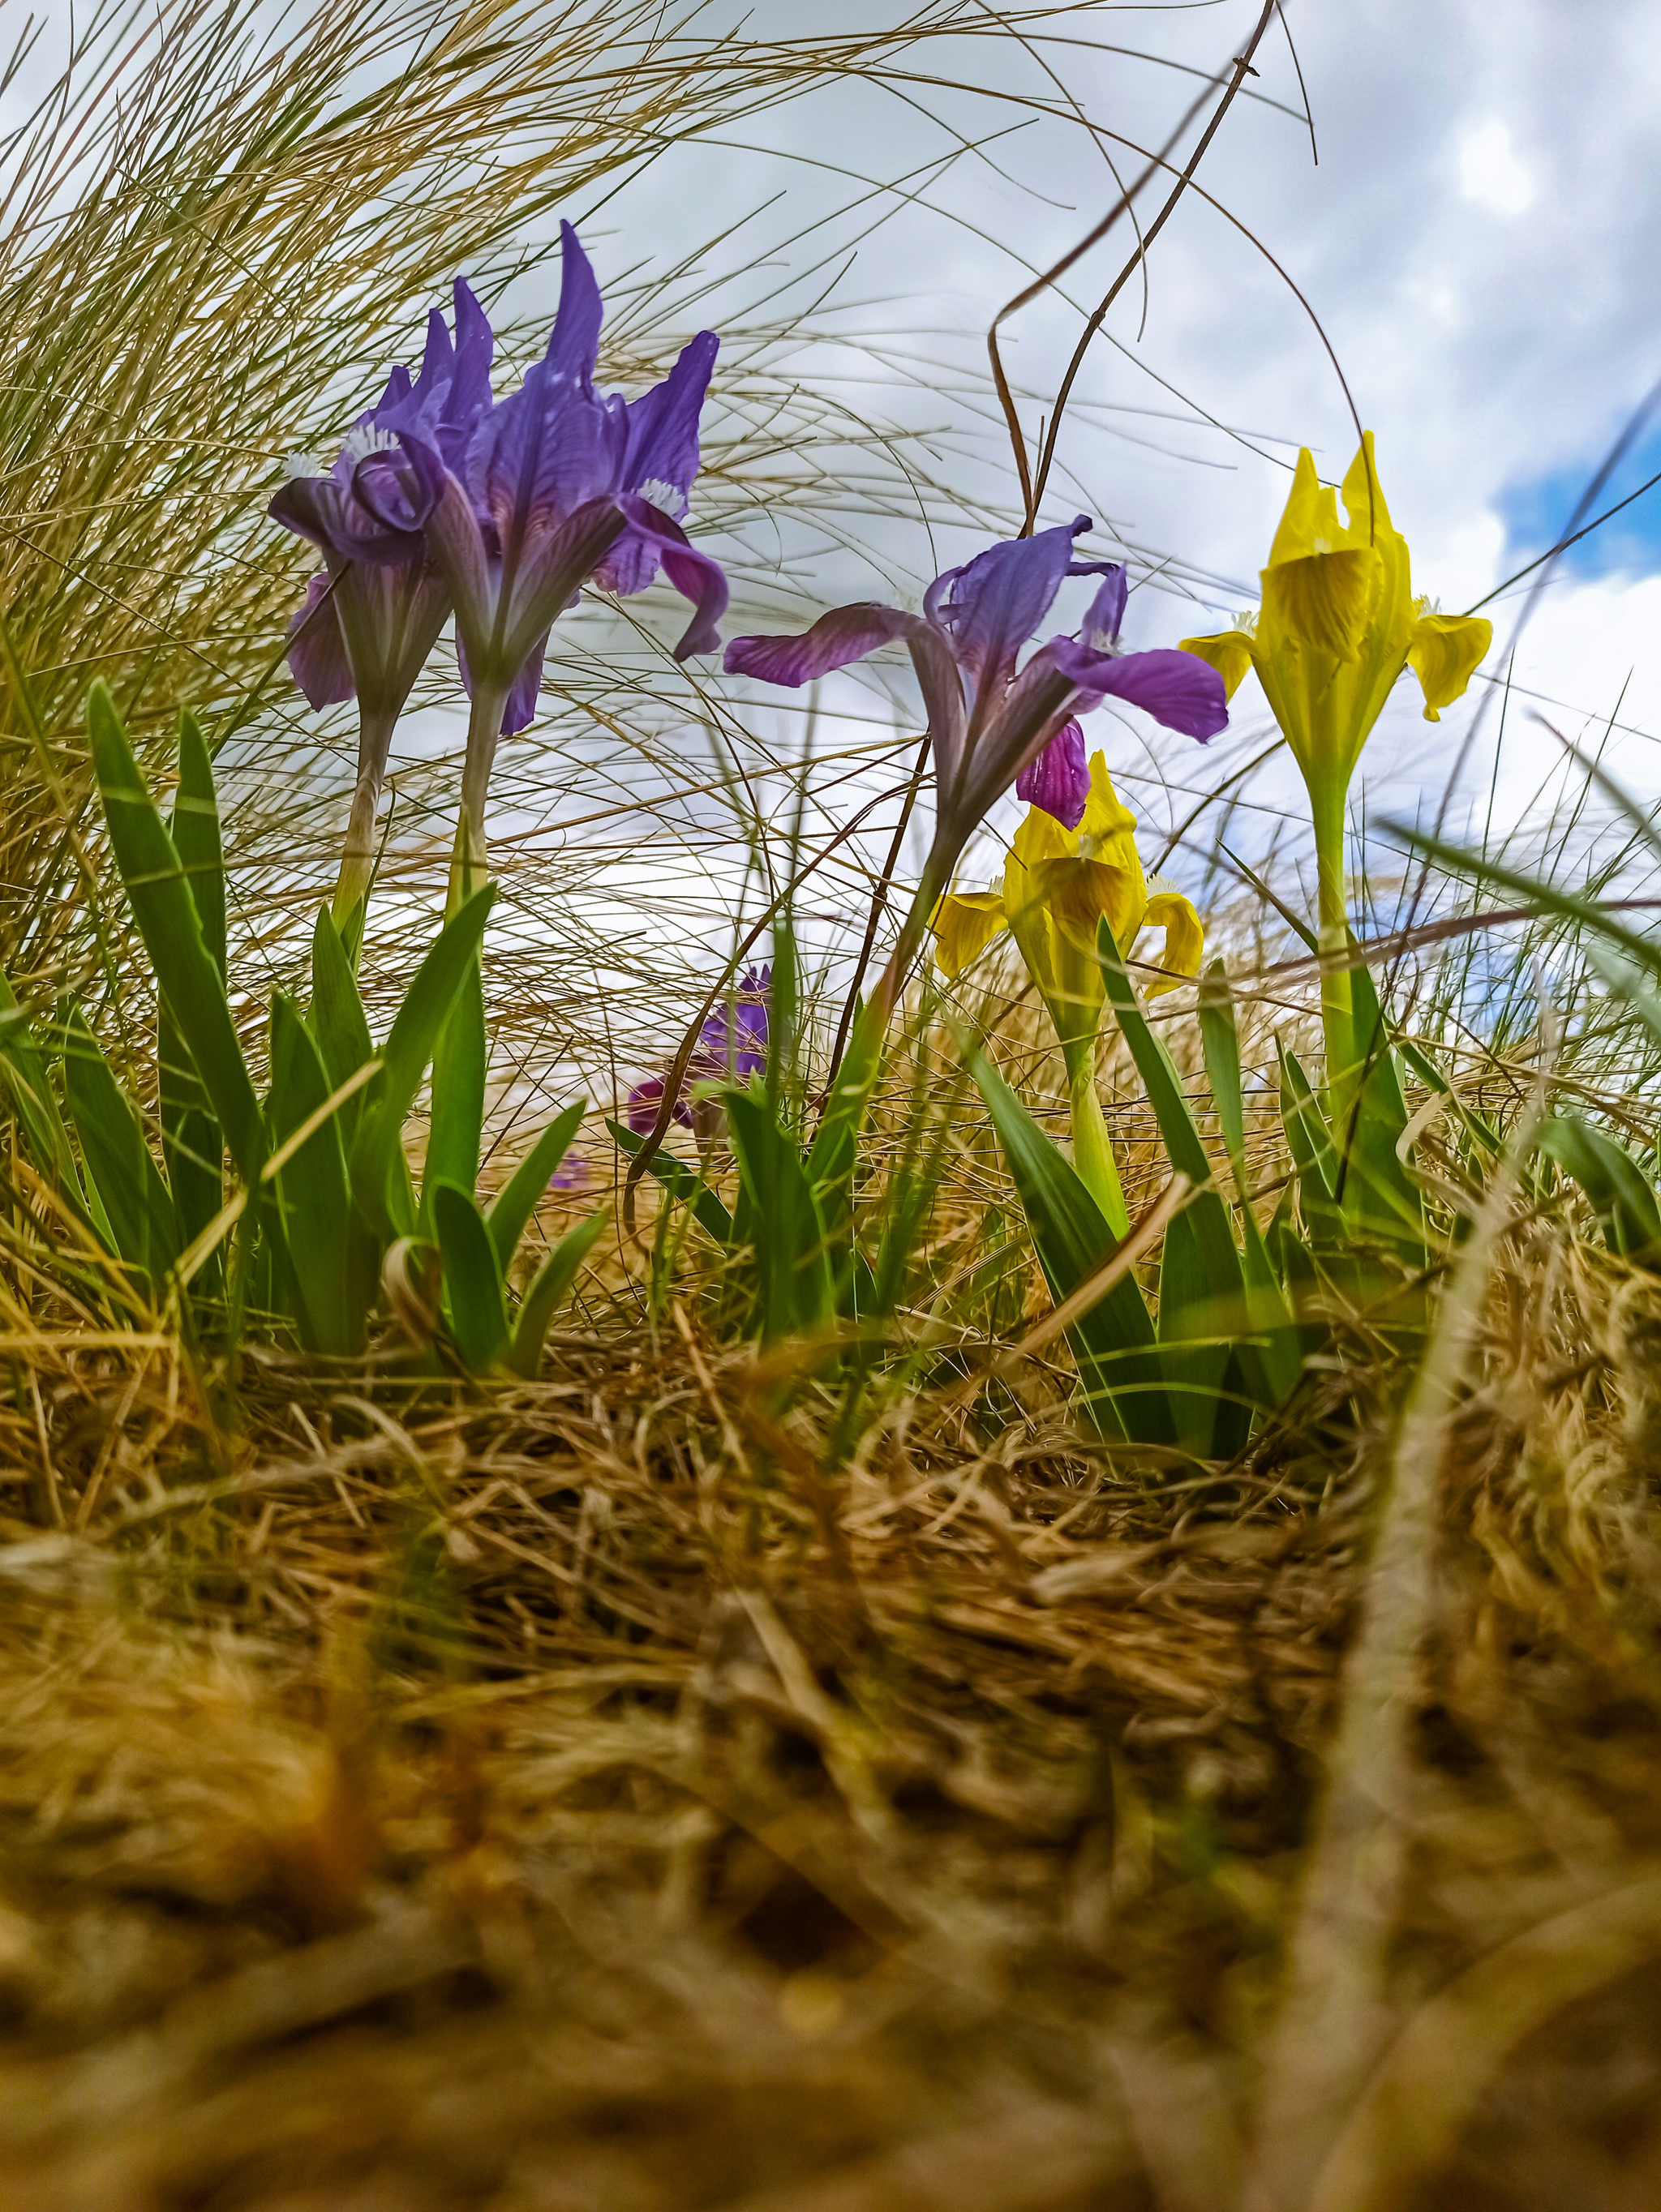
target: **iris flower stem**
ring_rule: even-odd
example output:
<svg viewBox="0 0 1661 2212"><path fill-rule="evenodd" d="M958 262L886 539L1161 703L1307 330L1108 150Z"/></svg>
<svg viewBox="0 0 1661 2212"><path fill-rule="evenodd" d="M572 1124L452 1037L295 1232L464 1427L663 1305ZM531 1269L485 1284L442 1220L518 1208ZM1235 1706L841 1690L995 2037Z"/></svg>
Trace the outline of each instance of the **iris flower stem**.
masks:
<svg viewBox="0 0 1661 2212"><path fill-rule="evenodd" d="M943 850L938 841L925 861L920 879L892 951L873 989L872 1003L885 1029L891 1020L940 898L949 887L960 848Z"/></svg>
<svg viewBox="0 0 1661 2212"><path fill-rule="evenodd" d="M351 951L362 939L364 911L374 872L376 857L375 823L397 712L362 713L360 726L357 781L353 793L332 909L332 920Z"/></svg>
<svg viewBox="0 0 1661 2212"><path fill-rule="evenodd" d="M1094 1036L1062 1048L1068 1063L1071 1131L1074 1167L1098 1203L1116 1237L1123 1237L1129 1231L1129 1213L1096 1085Z"/></svg>
<svg viewBox="0 0 1661 2212"><path fill-rule="evenodd" d="M1319 946L1324 963L1346 949L1349 942L1344 872L1347 781L1311 779L1310 792L1317 854ZM1354 1061L1350 975L1345 967L1323 965L1322 1006L1329 1097L1335 1127L1346 1122Z"/></svg>
<svg viewBox="0 0 1661 2212"><path fill-rule="evenodd" d="M446 911L447 920L489 879L485 818L489 784L510 682L486 679L475 670L459 815Z"/></svg>

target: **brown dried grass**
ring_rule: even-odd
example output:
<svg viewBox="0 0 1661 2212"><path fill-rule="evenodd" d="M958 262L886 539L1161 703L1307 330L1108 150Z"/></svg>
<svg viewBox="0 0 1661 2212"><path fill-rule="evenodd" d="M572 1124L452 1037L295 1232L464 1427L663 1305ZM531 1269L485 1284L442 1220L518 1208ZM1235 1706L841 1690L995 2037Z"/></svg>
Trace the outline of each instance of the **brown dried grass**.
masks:
<svg viewBox="0 0 1661 2212"><path fill-rule="evenodd" d="M1127 1481L1067 1426L1054 1380L1035 1372L980 1429L954 1393L916 1391L869 1431L849 1468L827 1459L828 1407L806 1387L782 1416L750 1353L707 1343L683 1308L660 1328L565 1340L545 1384L506 1394L445 1389L399 1413L277 1359L250 1374L236 1440L210 1428L177 1343L38 1346L6 1420L0 1716L0 2203L21 2206L703 2207L1221 2207L1249 2202L1242 2180L1346 1649L1366 1571L1397 1380L1381 1362L1324 1377L1247 1465L1171 1491ZM1661 1295L1544 1220L1518 1217L1500 1249L1439 1486L1433 1596L1387 1820L1407 1863L1361 2027L1369 2054L1311 2205L1344 2207L1638 2205L1661 2181L1658 1711L1661 1698L1661 1527L1652 1470L1661 1408Z"/></svg>

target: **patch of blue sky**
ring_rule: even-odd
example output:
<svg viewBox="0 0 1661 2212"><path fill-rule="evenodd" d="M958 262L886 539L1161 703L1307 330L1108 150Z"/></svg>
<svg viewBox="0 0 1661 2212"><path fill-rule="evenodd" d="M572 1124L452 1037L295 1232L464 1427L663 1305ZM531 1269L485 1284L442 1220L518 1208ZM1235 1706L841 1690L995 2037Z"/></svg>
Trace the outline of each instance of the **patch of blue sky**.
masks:
<svg viewBox="0 0 1661 2212"><path fill-rule="evenodd" d="M1506 488L1496 502L1508 536L1502 574L1548 550L1564 534L1579 503L1601 464L1603 455L1594 453L1586 459ZM1661 573L1661 485L1658 482L1561 556L1558 574L1588 580L1621 574L1635 578ZM1613 507L1661 472L1661 425L1652 425L1624 457L1584 521Z"/></svg>

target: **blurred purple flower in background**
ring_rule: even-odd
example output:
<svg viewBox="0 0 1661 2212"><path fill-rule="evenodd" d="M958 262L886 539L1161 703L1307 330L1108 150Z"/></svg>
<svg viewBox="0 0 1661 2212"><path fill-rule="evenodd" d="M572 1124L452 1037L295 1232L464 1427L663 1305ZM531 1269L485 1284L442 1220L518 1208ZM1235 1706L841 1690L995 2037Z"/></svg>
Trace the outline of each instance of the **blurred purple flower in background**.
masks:
<svg viewBox="0 0 1661 2212"><path fill-rule="evenodd" d="M727 999L703 1021L685 1072L687 1083L721 1080L741 1085L765 1070L769 1040L769 1004L771 981L770 965L745 969ZM666 1088L666 1077L649 1077L630 1091L626 1119L636 1133L648 1134L657 1123ZM693 1111L684 1090L675 1101L671 1119L684 1127L693 1127Z"/></svg>

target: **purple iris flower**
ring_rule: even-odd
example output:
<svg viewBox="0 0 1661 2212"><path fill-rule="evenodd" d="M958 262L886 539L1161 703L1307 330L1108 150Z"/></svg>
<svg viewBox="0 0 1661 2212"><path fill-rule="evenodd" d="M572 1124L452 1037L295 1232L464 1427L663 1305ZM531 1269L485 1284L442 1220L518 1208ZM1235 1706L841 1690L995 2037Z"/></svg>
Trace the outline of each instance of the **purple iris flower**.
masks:
<svg viewBox="0 0 1661 2212"><path fill-rule="evenodd" d="M742 1085L765 1069L768 1052L770 966L747 969L735 985L731 997L708 1017L701 1026L686 1072L688 1081L724 1081ZM647 1135L656 1126L666 1088L666 1078L654 1076L630 1089L626 1115L631 1130ZM695 1114L684 1092L676 1100L670 1117L683 1127L695 1127Z"/></svg>
<svg viewBox="0 0 1661 2212"><path fill-rule="evenodd" d="M1128 586L1122 564L1073 561L1073 540L1092 525L1080 515L1069 525L993 545L968 562L943 573L927 591L921 617L875 602L833 610L800 635L739 637L727 647L726 669L794 688L901 639L907 644L922 691L936 772L937 825L911 907L873 1000L882 1019L891 1015L934 906L947 890L963 848L995 799L1043 760L1031 787L1035 799L1073 827L1082 816L1082 737L1067 734L1074 718L1112 696L1140 707L1164 724L1203 741L1227 725L1223 681L1196 656L1176 650L1127 653L1117 643ZM1053 636L1016 665L1067 577L1089 574L1104 578L1078 636Z"/></svg>
<svg viewBox="0 0 1661 2212"><path fill-rule="evenodd" d="M431 314L422 368L414 380L402 365L393 368L380 401L356 422L331 470L323 475L297 470L270 502L272 517L321 549L327 567L312 580L289 629L289 660L295 680L313 708L357 696L360 716L358 773L334 910L344 923L367 892L374 860L374 823L394 726L451 611L447 585L430 558L417 510L399 506L399 434L414 426L441 451L459 458L490 397L490 377L494 341L490 324L466 284L456 283L454 341L438 312Z"/></svg>
<svg viewBox="0 0 1661 2212"><path fill-rule="evenodd" d="M570 224L563 223L561 301L546 350L514 394L480 411L461 451L433 434L428 416L390 422L399 449L357 471L354 489L375 522L390 533L418 527L453 603L462 674L472 700L453 894L484 862L484 807L497 736L522 729L532 718L550 626L586 582L629 595L646 588L661 571L696 610L675 657L713 650L728 591L721 567L691 544L681 526L699 463L698 424L719 340L707 331L690 342L665 380L636 401L599 395L593 383L603 307L593 272Z"/></svg>
<svg viewBox="0 0 1661 2212"><path fill-rule="evenodd" d="M1072 560L1072 540L1093 526L1081 515L1071 524L997 544L936 579L926 595L922 617L875 603L857 604L827 614L800 636L735 638L727 648L726 669L797 687L899 639L907 643L922 688L934 748L942 836L960 847L997 797L1058 745L1031 785L1031 797L1072 828L1081 817L1088 778L1074 717L1113 696L1141 708L1166 726L1204 741L1227 725L1223 683L1196 656L1173 650L1127 653L1117 641L1128 590L1122 564ZM1052 636L1017 670L1018 657L1048 612L1064 578L1098 574L1104 579L1077 637Z"/></svg>

